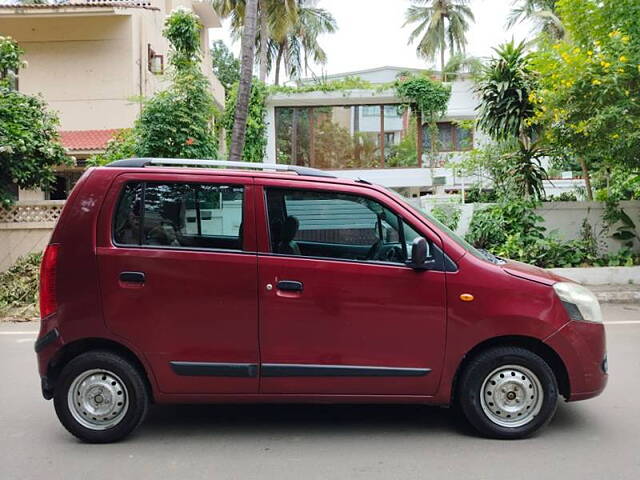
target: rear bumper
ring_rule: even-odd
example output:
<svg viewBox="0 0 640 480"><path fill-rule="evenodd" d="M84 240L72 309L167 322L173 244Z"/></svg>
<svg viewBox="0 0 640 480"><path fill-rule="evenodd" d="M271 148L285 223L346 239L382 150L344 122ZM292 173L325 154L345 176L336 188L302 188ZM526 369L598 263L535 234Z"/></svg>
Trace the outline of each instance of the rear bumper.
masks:
<svg viewBox="0 0 640 480"><path fill-rule="evenodd" d="M555 350L563 360L568 374L570 386L570 395L567 401L577 401L594 397L602 393L608 381L605 330L604 325L595 323L571 321L544 341L545 343Z"/></svg>

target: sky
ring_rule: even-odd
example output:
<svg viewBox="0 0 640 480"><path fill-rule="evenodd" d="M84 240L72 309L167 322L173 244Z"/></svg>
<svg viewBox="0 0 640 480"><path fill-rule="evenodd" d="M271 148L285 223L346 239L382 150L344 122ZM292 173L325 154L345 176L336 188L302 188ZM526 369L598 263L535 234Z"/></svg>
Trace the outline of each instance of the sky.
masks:
<svg viewBox="0 0 640 480"><path fill-rule="evenodd" d="M415 47L407 44L412 27L403 27L405 11L411 2L407 0L318 0L317 6L329 10L338 22L338 32L320 37L320 42L327 54L328 60L327 65L314 67L313 72L316 76L348 72L384 66L395 66L413 68L431 68L435 66L416 56ZM518 25L507 32L505 25L513 0L471 0L470 4L475 17L475 23L471 26L467 36L468 42L467 53L474 56L482 57L491 56L492 48L513 38L518 41L524 39L530 31L530 25ZM213 29L210 33L212 40L223 39L238 55L241 43L232 44L228 24L225 20L222 29Z"/></svg>

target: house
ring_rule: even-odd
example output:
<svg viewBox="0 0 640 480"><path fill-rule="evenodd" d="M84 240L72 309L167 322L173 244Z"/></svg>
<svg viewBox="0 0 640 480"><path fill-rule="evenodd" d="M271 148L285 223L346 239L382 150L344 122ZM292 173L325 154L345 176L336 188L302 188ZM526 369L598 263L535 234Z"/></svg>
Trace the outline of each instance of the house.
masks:
<svg viewBox="0 0 640 480"><path fill-rule="evenodd" d="M468 74L461 74L450 82L451 94L447 110L437 124L437 141L433 144L429 124L420 124L412 113L401 106L402 102L393 89L384 87L405 72L416 73L420 70L387 66L326 76L321 79L327 81L358 77L373 84L375 88L367 89L305 92L301 93L275 93L267 96L267 140L266 163L288 163L326 169L342 177L363 179L398 190L407 196L415 197L431 194L457 193L480 180L475 177L461 177L453 166L487 138L480 132L474 131L473 122L477 115L478 100L474 93L473 83ZM555 194L574 189L582 180L557 179L544 184L547 194ZM304 79L302 84L311 84L315 79Z"/></svg>
<svg viewBox="0 0 640 480"><path fill-rule="evenodd" d="M437 122L438 137L436 154L432 148L430 128L426 124L418 125L416 117L404 107L393 89L368 89L271 94L267 99L268 140L266 157L268 162L293 163L331 170L344 177L364 179L416 195L435 192L437 184L448 190L460 189L460 179L456 179L453 170L445 166L475 146L475 132L466 123L474 118L477 104L470 79L463 75L451 83L452 94L445 116ZM327 81L355 77L379 85L392 82L403 72L415 73L419 70L388 66L323 77Z"/></svg>
<svg viewBox="0 0 640 480"><path fill-rule="evenodd" d="M92 155L103 151L108 141L121 129L131 127L142 107L141 99L152 95L166 85L166 74L168 43L162 35L164 17L178 6L189 8L197 14L204 27L201 34L203 58L203 71L210 81L214 97L220 108L224 107L224 88L212 72L209 48L209 28L221 28L220 19L209 2L205 0L71 0L65 3L16 5L0 4L0 35L13 37L24 50L28 67L20 71L18 89L26 94L41 94L51 109L57 111L60 119L61 140L69 154L77 159L78 166L58 171L55 185L49 192L23 191L19 193L19 200L64 199L72 186L82 173L85 160Z"/></svg>

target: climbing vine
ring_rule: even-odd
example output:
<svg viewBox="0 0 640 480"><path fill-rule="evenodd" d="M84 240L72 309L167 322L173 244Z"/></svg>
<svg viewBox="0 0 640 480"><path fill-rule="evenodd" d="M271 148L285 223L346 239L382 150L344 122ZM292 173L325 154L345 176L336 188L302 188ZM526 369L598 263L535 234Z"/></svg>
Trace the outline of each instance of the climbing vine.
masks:
<svg viewBox="0 0 640 480"><path fill-rule="evenodd" d="M421 114L424 121L430 123L434 122L445 114L451 93L451 87L440 82L434 81L427 77L422 75L415 75L399 79L393 84L397 95L415 113Z"/></svg>
<svg viewBox="0 0 640 480"><path fill-rule="evenodd" d="M256 79L252 81L251 93L249 103L243 160L251 162L261 162L264 158L266 147L266 124L265 120L266 110L266 100L269 90L265 84ZM221 126L226 130L227 144L230 144L238 92L238 83L236 82L232 88L226 102L226 108L221 119Z"/></svg>

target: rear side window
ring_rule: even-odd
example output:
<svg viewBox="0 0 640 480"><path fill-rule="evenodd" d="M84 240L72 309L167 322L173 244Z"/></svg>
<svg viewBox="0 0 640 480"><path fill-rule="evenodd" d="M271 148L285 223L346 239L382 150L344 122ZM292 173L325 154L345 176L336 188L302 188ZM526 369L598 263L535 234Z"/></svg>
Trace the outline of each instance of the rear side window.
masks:
<svg viewBox="0 0 640 480"><path fill-rule="evenodd" d="M243 187L234 185L225 185L178 183L139 182L126 184L121 195L114 221L114 242L119 245L153 246L167 248L221 249L240 250L242 246Z"/></svg>

